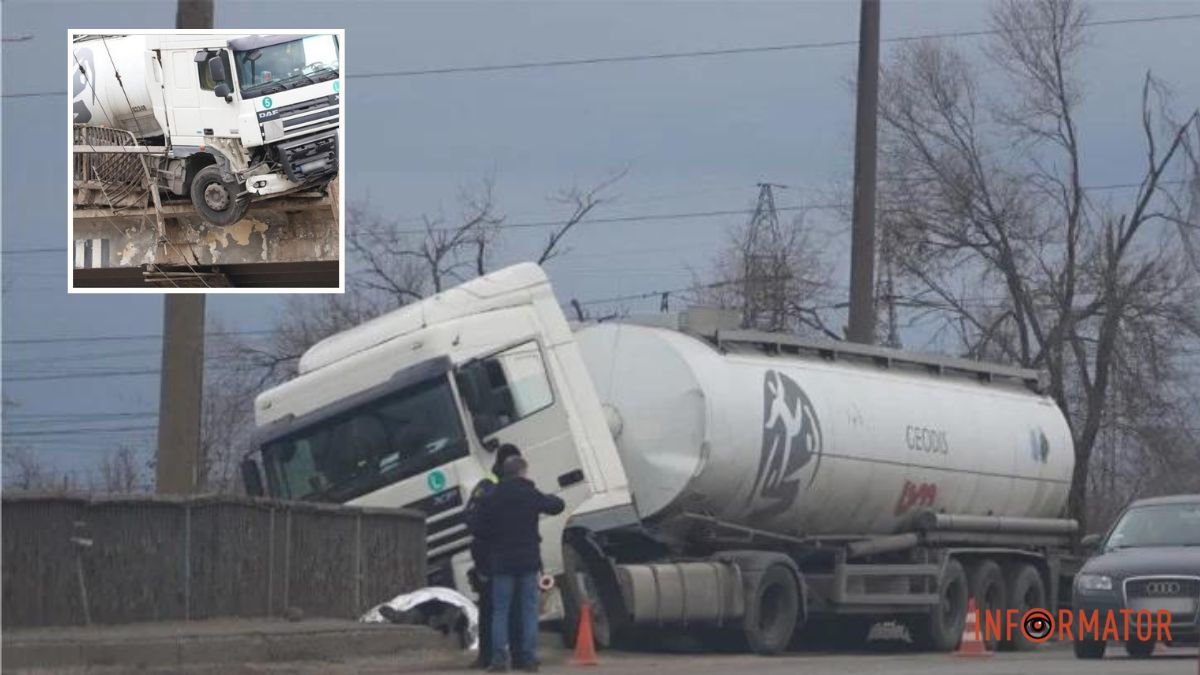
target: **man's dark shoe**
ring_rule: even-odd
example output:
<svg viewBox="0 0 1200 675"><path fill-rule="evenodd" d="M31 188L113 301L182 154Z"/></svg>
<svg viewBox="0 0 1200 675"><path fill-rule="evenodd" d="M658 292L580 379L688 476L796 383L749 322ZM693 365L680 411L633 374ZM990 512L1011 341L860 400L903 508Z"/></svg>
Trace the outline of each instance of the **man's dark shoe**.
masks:
<svg viewBox="0 0 1200 675"><path fill-rule="evenodd" d="M487 668L487 672L508 672L509 668L507 664L503 663L493 663Z"/></svg>
<svg viewBox="0 0 1200 675"><path fill-rule="evenodd" d="M533 673L539 672L539 662L535 660L530 662L522 664L521 668L524 672L528 672Z"/></svg>

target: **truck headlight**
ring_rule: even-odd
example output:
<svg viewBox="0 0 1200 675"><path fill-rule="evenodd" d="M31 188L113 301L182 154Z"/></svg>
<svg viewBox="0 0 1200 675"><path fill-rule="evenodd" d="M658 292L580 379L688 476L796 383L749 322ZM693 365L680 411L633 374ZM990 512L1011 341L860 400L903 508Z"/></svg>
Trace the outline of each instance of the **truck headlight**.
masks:
<svg viewBox="0 0 1200 675"><path fill-rule="evenodd" d="M1111 577L1105 575L1087 574L1079 574L1076 579L1076 585L1080 590L1089 591L1111 591L1113 587Z"/></svg>

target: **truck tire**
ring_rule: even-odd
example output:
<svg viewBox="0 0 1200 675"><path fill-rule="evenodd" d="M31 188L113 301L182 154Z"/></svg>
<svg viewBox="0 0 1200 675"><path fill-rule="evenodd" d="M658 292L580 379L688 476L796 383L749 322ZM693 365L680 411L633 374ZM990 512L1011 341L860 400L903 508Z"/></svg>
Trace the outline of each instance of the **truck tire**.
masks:
<svg viewBox="0 0 1200 675"><path fill-rule="evenodd" d="M249 205L248 197L237 198L240 188L236 183L223 181L218 165L209 165L198 171L191 182L190 191L191 202L204 219L211 224L223 226L232 224L241 219Z"/></svg>
<svg viewBox="0 0 1200 675"><path fill-rule="evenodd" d="M1102 640L1092 640L1076 638L1073 644L1074 652L1077 659L1102 659L1106 650L1106 641Z"/></svg>
<svg viewBox="0 0 1200 675"><path fill-rule="evenodd" d="M564 609L562 636L564 647L573 648L576 639L581 611L585 601L591 609L593 638L596 649L606 649L612 647L624 625L624 611L616 591L580 551L576 545L566 543L563 550L564 569L562 594Z"/></svg>
<svg viewBox="0 0 1200 675"><path fill-rule="evenodd" d="M795 576L787 566L775 562L756 574L754 582L748 585L745 613L743 620L743 631L750 649L759 655L774 655L783 652L787 647L794 633L800 609L799 590Z"/></svg>
<svg viewBox="0 0 1200 675"><path fill-rule="evenodd" d="M970 595L974 600L981 616L988 612L999 612L1002 617L1007 601L1007 590L1002 568L995 561L984 559L972 564L968 570L968 576ZM981 627L981 638L988 651L994 651L998 648L999 636L984 634Z"/></svg>
<svg viewBox="0 0 1200 675"><path fill-rule="evenodd" d="M931 609L928 615L912 620L909 626L913 641L919 649L943 652L949 652L957 647L961 639L966 619L968 584L966 573L961 563L951 557L947 562L938 583L937 593L939 598L939 603Z"/></svg>
<svg viewBox="0 0 1200 675"><path fill-rule="evenodd" d="M1008 588L1007 609L1016 609L1018 617L1023 617L1027 611L1033 608L1047 608L1047 596L1043 580L1036 567L1027 563L1018 563L1008 567L1006 577ZM1011 640L1000 641L999 649L1011 651L1029 651L1035 649L1038 643L1029 640L1022 630L1014 630Z"/></svg>
<svg viewBox="0 0 1200 675"><path fill-rule="evenodd" d="M1149 658L1152 654L1156 645L1156 640L1152 639L1148 640L1141 640L1133 638L1125 642L1125 649L1128 655L1132 658Z"/></svg>

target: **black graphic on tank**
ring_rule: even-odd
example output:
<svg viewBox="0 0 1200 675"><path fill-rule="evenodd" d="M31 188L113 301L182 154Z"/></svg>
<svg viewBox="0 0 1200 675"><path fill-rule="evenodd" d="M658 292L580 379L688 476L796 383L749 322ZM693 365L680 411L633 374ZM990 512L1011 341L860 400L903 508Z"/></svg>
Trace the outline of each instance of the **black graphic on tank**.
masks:
<svg viewBox="0 0 1200 675"><path fill-rule="evenodd" d="M757 502L758 508L751 514L750 519L768 519L785 511L793 505L801 490L801 471L812 461L813 470L806 487L812 483L819 465L823 439L819 422L811 401L799 385L789 377L775 370L767 370L764 380L764 417L760 461L754 484L746 505Z"/></svg>
<svg viewBox="0 0 1200 675"><path fill-rule="evenodd" d="M92 120L92 114L86 103L84 94L90 89L92 97L92 103L95 104L96 94L93 80L95 76L94 61L91 49L86 47L81 47L74 50L72 77L73 122L77 124L84 124Z"/></svg>

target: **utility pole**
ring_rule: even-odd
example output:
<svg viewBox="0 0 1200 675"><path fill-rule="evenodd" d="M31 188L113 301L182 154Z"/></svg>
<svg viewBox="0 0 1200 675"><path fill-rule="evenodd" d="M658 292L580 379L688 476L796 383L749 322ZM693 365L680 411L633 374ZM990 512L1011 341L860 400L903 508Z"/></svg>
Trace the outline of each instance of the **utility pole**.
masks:
<svg viewBox="0 0 1200 675"><path fill-rule="evenodd" d="M156 471L156 491L161 494L193 494L201 488L201 417L202 413L206 295L200 294L164 294L164 315ZM177 0L176 28L213 28L213 0Z"/></svg>
<svg viewBox="0 0 1200 675"><path fill-rule="evenodd" d="M871 344L875 339L875 304L874 300L876 164L880 18L880 0L862 0L860 12L860 33L857 96L851 255L848 339L853 342Z"/></svg>

